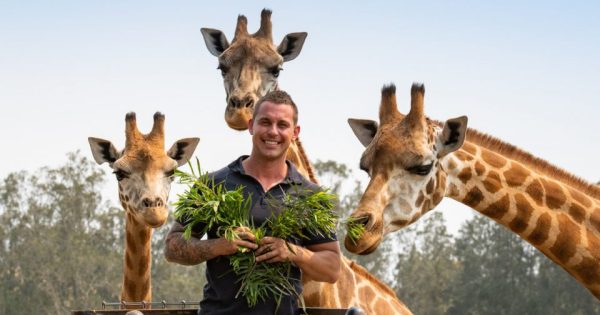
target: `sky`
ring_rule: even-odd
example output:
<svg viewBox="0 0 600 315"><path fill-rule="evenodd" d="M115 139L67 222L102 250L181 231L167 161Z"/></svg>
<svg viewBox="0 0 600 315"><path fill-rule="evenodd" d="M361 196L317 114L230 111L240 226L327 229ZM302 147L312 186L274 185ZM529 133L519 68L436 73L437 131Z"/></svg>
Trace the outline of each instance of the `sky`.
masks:
<svg viewBox="0 0 600 315"><path fill-rule="evenodd" d="M600 182L600 134L598 127L600 113L600 1L308 1L210 1L24 1L0 0L0 132L3 147L0 157L0 178L19 170L33 171L43 166L59 166L67 161L66 153L78 150L91 159L87 136L109 139L120 149L124 144L124 114L135 111L141 132L149 132L154 111L166 114L166 147L181 138L194 136L202 138L195 153L206 170L217 170L251 148L249 133L230 130L224 122L225 94L216 58L207 51L199 30L203 27L222 29L231 41L238 13L248 16L250 33L258 29L262 8L273 9L273 38L277 45L287 33L304 31L309 34L299 58L284 64L278 85L289 92L299 106L300 137L310 160L334 160L351 166L355 178L364 182L368 179L357 167L363 148L346 123L347 118L377 119L381 86L395 82L400 111L408 111L411 83L422 82L426 86L425 113L438 121L467 114L470 127L498 137L589 181ZM453 232L473 211L447 198L437 209L443 212ZM107 191L117 194L116 181L109 181Z"/></svg>

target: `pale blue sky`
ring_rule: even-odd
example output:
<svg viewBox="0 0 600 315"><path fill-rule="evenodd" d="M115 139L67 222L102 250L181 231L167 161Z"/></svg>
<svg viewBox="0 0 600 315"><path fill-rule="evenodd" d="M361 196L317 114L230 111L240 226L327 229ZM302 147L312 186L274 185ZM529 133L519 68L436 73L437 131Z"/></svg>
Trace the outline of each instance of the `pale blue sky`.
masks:
<svg viewBox="0 0 600 315"><path fill-rule="evenodd" d="M20 169L33 170L44 165L58 165L66 159L67 152L79 149L91 158L86 137L93 136L110 139L120 148L124 142L124 116L129 111L136 111L142 132L150 128L153 113L158 109L166 114L167 146L179 138L197 135L202 139L196 153L207 170L217 169L250 149L249 135L231 130L224 124L223 115L225 94L215 58L206 51L199 29L205 27L222 29L231 41L237 15L246 14L251 32L258 28L260 10L265 7L273 10L274 39L278 44L286 33L300 31L309 32L304 49L297 59L285 64L279 85L292 94L300 107L301 138L311 159L333 159L353 166L358 180L367 178L356 168L362 149L345 122L348 117L376 119L381 85L396 82L400 107L406 111L411 82L418 81L426 84L426 114L440 120L462 115L468 115L470 126L499 137L590 181L600 181L600 133L597 127L600 115L600 2L596 1L395 1L349 1L331 2L233 1L221 2L179 1L13 1L0 0L0 106L3 118L0 127L4 149L0 159L0 177ZM440 206L454 227L471 211L450 201Z"/></svg>

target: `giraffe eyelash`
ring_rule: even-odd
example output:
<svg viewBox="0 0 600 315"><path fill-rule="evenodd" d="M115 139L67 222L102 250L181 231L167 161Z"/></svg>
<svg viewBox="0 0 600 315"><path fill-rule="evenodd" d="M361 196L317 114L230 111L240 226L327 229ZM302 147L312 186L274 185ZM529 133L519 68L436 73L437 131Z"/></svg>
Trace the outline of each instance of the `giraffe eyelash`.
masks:
<svg viewBox="0 0 600 315"><path fill-rule="evenodd" d="M431 162L431 163L423 165L417 165L406 168L407 171L414 174L424 176L428 174L431 170L433 166L433 162Z"/></svg>
<svg viewBox="0 0 600 315"><path fill-rule="evenodd" d="M122 179L127 178L129 177L129 173L126 172L122 170L118 169L112 173L116 175L117 181L121 181Z"/></svg>

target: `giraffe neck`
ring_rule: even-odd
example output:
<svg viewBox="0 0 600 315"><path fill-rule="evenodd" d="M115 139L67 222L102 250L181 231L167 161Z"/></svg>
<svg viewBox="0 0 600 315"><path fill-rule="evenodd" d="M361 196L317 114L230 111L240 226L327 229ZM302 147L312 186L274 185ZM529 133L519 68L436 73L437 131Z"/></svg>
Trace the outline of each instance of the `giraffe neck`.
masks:
<svg viewBox="0 0 600 315"><path fill-rule="evenodd" d="M305 300L306 306L313 307L338 308L360 307L367 314L393 314L408 315L412 314L408 308L400 301L393 290L370 274L364 268L345 257L342 257L342 264L340 276L335 284L311 281L305 281L303 295Z"/></svg>
<svg viewBox="0 0 600 315"><path fill-rule="evenodd" d="M559 179L566 178L562 173L558 178L556 172L544 171L553 168L531 164L532 159L523 159L524 154L508 154L492 146L470 142L464 143L463 148L444 160L443 165L449 173L447 195L503 225L537 248L553 261L562 267L600 299L600 199L585 193L580 184L565 184Z"/></svg>
<svg viewBox="0 0 600 315"><path fill-rule="evenodd" d="M121 301L132 302L151 301L151 243L152 229L135 221L130 213L126 213L126 229L125 244L124 267L124 272L121 296Z"/></svg>

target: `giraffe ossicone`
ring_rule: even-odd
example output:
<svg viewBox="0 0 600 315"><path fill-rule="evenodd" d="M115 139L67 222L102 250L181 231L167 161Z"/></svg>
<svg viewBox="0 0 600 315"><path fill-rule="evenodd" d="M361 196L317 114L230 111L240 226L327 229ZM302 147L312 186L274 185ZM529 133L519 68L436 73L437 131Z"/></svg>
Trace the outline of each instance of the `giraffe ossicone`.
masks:
<svg viewBox="0 0 600 315"><path fill-rule="evenodd" d="M199 142L199 138L187 138L176 141L169 150L165 152L164 145L164 124L165 116L157 111L154 116L154 122L151 132L143 135L137 128L135 113L127 113L126 118L126 135L125 148L120 151L108 140L90 137L88 139L94 160L99 164L107 163L112 168L118 182L120 202L125 211L126 217L125 226L126 230L124 275L120 301L131 302L151 301L151 283L150 279L151 263L151 256L150 252L152 229L162 226L168 218L168 198L174 170L188 161Z"/></svg>
<svg viewBox="0 0 600 315"><path fill-rule="evenodd" d="M368 254L375 250L385 235L410 224L438 205L444 196L453 198L505 226L530 243L563 268L600 299L600 187L586 182L547 162L496 138L467 128L466 116L448 120L444 123L428 119L423 112L424 87L414 83L411 92L411 110L406 116L398 112L394 86L383 87L379 116L380 124L369 120L349 119L349 124L359 140L366 148L360 160L360 167L370 175L370 181L356 209L351 215L365 226L365 233L356 241L345 238L345 247L353 253Z"/></svg>

